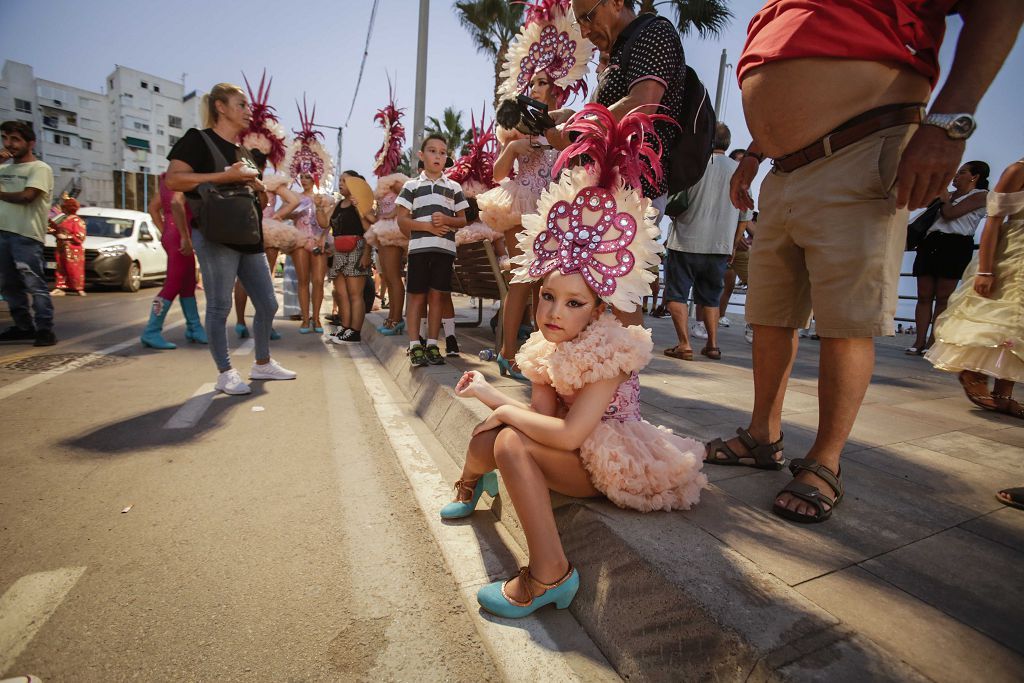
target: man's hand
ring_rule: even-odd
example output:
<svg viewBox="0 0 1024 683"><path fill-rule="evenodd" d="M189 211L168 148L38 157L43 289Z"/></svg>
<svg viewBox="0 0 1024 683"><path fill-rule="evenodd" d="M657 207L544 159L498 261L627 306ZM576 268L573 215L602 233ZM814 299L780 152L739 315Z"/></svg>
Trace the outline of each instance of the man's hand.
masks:
<svg viewBox="0 0 1024 683"><path fill-rule="evenodd" d="M944 130L936 126L921 125L912 137L902 155L897 172L897 184L896 203L897 207L912 210L923 207L936 197L948 186L960 163L965 147L965 140L950 139Z"/></svg>
<svg viewBox="0 0 1024 683"><path fill-rule="evenodd" d="M6 148L0 147L0 163L1 163L10 159L14 157Z"/></svg>
<svg viewBox="0 0 1024 683"><path fill-rule="evenodd" d="M742 158L730 181L730 197L734 206L742 211L752 211L756 207L750 192L751 184L756 176L759 164L757 158L748 155Z"/></svg>

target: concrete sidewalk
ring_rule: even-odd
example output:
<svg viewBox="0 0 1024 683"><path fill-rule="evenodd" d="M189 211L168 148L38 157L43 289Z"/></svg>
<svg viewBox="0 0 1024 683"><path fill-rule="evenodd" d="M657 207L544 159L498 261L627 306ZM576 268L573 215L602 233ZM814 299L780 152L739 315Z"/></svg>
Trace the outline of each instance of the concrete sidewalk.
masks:
<svg viewBox="0 0 1024 683"><path fill-rule="evenodd" d="M996 489L1024 484L1024 423L971 406L953 375L934 371L926 360L902 354L909 337L879 340L876 373L842 461L846 498L828 524L796 526L769 513L773 496L790 478L789 473L706 466L712 485L691 512L641 514L616 508L606 501L553 497L566 553L581 571L581 590L571 609L622 677L634 680L843 680L1020 681L1024 676L1024 512L1003 507L993 496ZM646 319L654 331L656 356L641 377L645 419L702 440L729 435L747 422L752 401L750 346L743 339L743 322L736 316L731 328L721 330L722 361L681 362L659 354L675 340L670 320ZM479 402L454 398L452 387L464 369L478 369L509 395L526 398L527 386L498 376L496 364L479 361L477 351L494 344L488 327L459 329L463 354L445 366L409 370L405 338L383 337L373 331L383 318L371 313L362 337L455 460L461 464L472 429L488 412ZM784 427L788 458L800 457L811 444L817 420L816 386L818 343L803 339L786 400ZM514 512L499 493L490 511L525 546Z"/></svg>

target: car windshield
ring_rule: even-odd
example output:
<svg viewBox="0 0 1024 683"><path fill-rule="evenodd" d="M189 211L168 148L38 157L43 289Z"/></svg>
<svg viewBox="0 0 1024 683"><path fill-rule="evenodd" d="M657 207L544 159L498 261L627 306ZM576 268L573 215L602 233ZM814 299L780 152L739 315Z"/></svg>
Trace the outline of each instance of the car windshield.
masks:
<svg viewBox="0 0 1024 683"><path fill-rule="evenodd" d="M134 223L132 219L102 217L98 216L83 216L86 222L87 235L95 237L118 238L126 238L132 235Z"/></svg>

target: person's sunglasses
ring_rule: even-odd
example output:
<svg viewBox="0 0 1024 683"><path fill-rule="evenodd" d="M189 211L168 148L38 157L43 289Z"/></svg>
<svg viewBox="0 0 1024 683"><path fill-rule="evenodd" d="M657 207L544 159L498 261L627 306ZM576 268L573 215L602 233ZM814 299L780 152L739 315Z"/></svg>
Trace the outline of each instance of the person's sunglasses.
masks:
<svg viewBox="0 0 1024 683"><path fill-rule="evenodd" d="M585 24L589 25L592 21L593 15L601 5L602 6L607 0L599 0L590 10L583 14L576 17L575 21L572 22L573 26L578 28L581 24Z"/></svg>

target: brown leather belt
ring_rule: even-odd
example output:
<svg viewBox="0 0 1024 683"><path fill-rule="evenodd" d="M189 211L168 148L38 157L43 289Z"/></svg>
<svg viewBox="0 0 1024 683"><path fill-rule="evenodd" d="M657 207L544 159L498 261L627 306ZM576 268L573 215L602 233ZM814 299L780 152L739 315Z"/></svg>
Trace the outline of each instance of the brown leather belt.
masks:
<svg viewBox="0 0 1024 683"><path fill-rule="evenodd" d="M840 150L886 128L909 124L920 123L923 117L924 105L918 104L900 104L885 106L865 112L843 124L819 140L795 152L773 160L774 167L786 172L792 172L816 160L830 156Z"/></svg>

